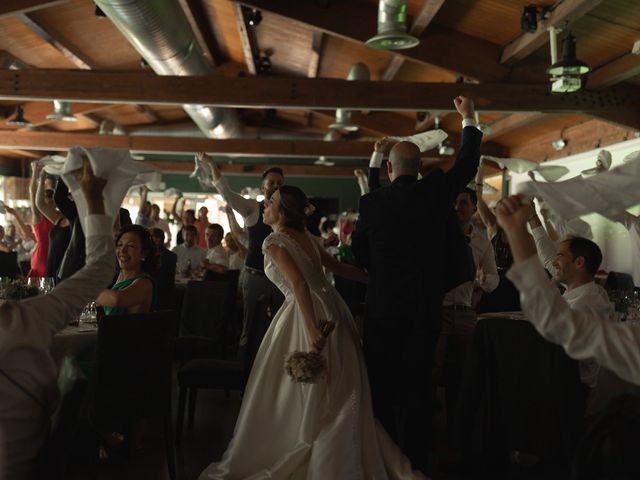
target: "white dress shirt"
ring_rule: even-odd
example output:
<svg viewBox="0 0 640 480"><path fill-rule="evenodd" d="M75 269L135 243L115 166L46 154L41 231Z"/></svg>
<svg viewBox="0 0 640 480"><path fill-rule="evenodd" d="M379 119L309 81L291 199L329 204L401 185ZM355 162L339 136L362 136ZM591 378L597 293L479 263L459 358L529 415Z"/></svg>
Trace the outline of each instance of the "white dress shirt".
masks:
<svg viewBox="0 0 640 480"><path fill-rule="evenodd" d="M469 245L470 245L476 267L482 267L485 273L485 279L482 283L477 280L466 282L451 290L446 294L443 303L444 306L457 305L471 306L474 287L479 286L484 292L490 292L497 288L499 281L499 277L495 260L495 255L493 247L487 236L473 228L472 228Z"/></svg>
<svg viewBox="0 0 640 480"><path fill-rule="evenodd" d="M557 289L549 280L538 258L533 256L525 261L514 265L506 274L519 290L522 309L527 318L544 338L563 347L569 356L578 360L593 359L599 364L613 371L624 380L640 386L640 326L614 322L605 317L598 315L593 308L575 309L570 307L566 299L562 297Z"/></svg>
<svg viewBox="0 0 640 480"><path fill-rule="evenodd" d="M226 251L223 246L220 244L212 248L209 248L206 253L206 258L211 264L215 264L225 266L223 267L229 268L229 257Z"/></svg>
<svg viewBox="0 0 640 480"><path fill-rule="evenodd" d="M0 479L25 479L32 475L37 456L45 441L48 423L47 417L54 411L58 398L57 378L58 372L50 351L53 335L64 328L70 320L78 317L84 307L100 293L113 277L115 257L111 218L104 215L90 215L85 220L86 263L78 272L58 285L51 293L19 301L8 301L0 304L0 368L40 401L49 410L45 413L36 402L2 375L0 375Z"/></svg>
<svg viewBox="0 0 640 480"><path fill-rule="evenodd" d="M237 270L241 271L244 269L245 263L244 259L242 258L238 252L236 252L230 255L229 256L229 269L232 270Z"/></svg>
<svg viewBox="0 0 640 480"><path fill-rule="evenodd" d="M153 221L153 227L161 229L165 234L165 243L168 244L171 242L172 237L168 221L164 219L160 218L156 219L158 220Z"/></svg>
<svg viewBox="0 0 640 480"><path fill-rule="evenodd" d="M186 243L182 243L171 250L177 255L177 271L184 271L189 263L192 269L196 269L201 268L202 261L206 258L206 251L198 245L196 244L191 247L187 247Z"/></svg>
<svg viewBox="0 0 640 480"><path fill-rule="evenodd" d="M245 228L253 226L258 222L260 213L259 203L254 199L247 199L237 193L232 191L224 177L221 177L217 180L213 179L214 186L222 196L227 203L234 210L242 215L244 222Z"/></svg>

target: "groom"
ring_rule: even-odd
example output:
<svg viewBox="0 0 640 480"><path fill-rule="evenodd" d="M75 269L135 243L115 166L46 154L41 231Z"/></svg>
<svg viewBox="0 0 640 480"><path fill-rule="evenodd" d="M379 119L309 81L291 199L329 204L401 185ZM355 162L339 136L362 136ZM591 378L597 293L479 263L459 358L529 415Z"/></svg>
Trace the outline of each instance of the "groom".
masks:
<svg viewBox="0 0 640 480"><path fill-rule="evenodd" d="M410 142L399 142L390 151L388 170L391 184L361 197L358 223L352 237L352 248L356 258L369 272L363 346L370 380L374 413L394 440L401 447L416 469L426 472L428 444L431 426L430 389L434 353L440 327L441 309L444 292L468 278L458 278L452 284L450 275L453 270L464 272L462 276L475 274L473 266L455 270L452 260L468 256L468 248L464 242L460 243L461 233L459 226L450 222L454 201L457 195L474 177L479 162L482 133L476 128L473 103L469 98L457 97L453 103L464 121L460 149L453 167L445 173L440 168L417 181L421 155L418 147Z"/></svg>

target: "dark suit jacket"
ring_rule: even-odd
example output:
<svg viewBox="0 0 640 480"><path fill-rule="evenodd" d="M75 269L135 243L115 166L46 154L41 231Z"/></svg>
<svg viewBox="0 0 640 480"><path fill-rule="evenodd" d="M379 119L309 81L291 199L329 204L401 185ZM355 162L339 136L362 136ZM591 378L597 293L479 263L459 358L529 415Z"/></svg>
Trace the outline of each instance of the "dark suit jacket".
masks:
<svg viewBox="0 0 640 480"><path fill-rule="evenodd" d="M480 155L481 132L476 127L465 127L462 133L461 146L455 163L448 173L438 169L420 180L410 176L400 176L390 185L381 188L361 197L358 222L352 237L352 248L356 259L369 270L369 283L367 293L367 316L386 317L400 315L420 315L433 311L434 306L441 304L442 297L451 284L447 279L447 256L451 233L450 215L455 197L470 181L476 173Z"/></svg>

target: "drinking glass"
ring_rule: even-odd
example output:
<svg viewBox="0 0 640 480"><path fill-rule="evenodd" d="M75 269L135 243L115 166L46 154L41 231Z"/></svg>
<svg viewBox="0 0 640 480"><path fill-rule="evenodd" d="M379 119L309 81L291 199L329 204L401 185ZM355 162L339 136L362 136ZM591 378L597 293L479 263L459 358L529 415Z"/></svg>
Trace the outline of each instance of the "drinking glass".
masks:
<svg viewBox="0 0 640 480"><path fill-rule="evenodd" d="M40 278L39 287L40 291L42 294L46 294L52 291L55 285L54 278L52 277L42 277Z"/></svg>

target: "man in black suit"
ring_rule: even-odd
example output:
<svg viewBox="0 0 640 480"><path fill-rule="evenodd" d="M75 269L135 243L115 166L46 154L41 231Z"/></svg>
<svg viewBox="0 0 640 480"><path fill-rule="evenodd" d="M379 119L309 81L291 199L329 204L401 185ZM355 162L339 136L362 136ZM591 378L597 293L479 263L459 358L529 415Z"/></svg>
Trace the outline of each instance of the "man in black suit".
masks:
<svg viewBox="0 0 640 480"><path fill-rule="evenodd" d="M452 259L469 254L458 225L451 228L452 209L455 197L474 177L479 162L482 133L475 127L473 101L458 96L453 102L463 119L461 144L455 164L447 173L437 169L418 181L417 176L420 165L420 153L417 146L408 142L400 142L393 147L389 156L388 173L392 183L361 197L359 219L352 237L352 247L356 258L369 272L364 331L364 350L370 381L375 415L411 460L414 468L426 471L428 444L431 426L430 389L434 351L439 332L442 300L445 293L451 286ZM475 274L472 265L468 274Z"/></svg>

